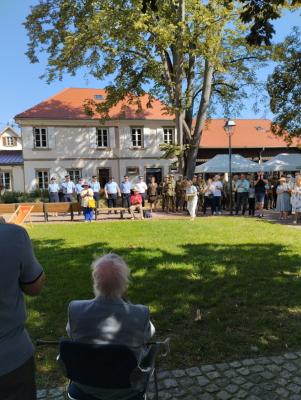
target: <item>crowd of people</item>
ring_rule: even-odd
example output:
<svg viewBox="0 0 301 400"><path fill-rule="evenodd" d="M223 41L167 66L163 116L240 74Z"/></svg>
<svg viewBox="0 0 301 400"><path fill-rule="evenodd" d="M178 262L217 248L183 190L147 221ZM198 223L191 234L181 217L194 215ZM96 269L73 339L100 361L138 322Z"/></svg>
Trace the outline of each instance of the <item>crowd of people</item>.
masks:
<svg viewBox="0 0 301 400"><path fill-rule="evenodd" d="M120 187L112 176L104 187L104 194L108 208L117 213L117 199L122 198L122 208L127 208L133 220L137 210L143 220L143 210L147 196L149 212L157 212L158 196L162 195L161 210L167 213L181 213L186 210L193 221L198 211L202 211L205 217L210 206L212 216L221 215L222 210L230 210L230 199L232 199L232 207L237 217L242 208L241 216L245 216L247 208L249 216L255 216L255 210L257 205L259 212L258 218L263 218L263 209L275 209L280 212L279 219L288 218L292 211L296 216L295 223L298 223L298 216L301 211L301 183L299 174L294 178L291 174L283 175L279 178L278 173L266 175L260 170L251 177L251 173L243 174L234 173L232 177L232 194L230 187L230 182L226 179L224 174L213 174L205 181L202 174L195 175L191 181L185 176L179 175L178 180L174 181L174 175L165 175L163 182L155 182L155 177L151 177L148 183L144 182L143 176L139 176L134 186L129 182L129 178L126 174ZM81 177L76 185L70 180L70 176L66 175L65 180L60 186L54 182L56 177L52 177L48 188L51 203L61 201L72 202L74 192L78 201L82 203L85 222L93 221L93 208L99 209L99 200L101 188L95 174L90 182L84 182ZM52 216L58 216L54 212Z"/></svg>

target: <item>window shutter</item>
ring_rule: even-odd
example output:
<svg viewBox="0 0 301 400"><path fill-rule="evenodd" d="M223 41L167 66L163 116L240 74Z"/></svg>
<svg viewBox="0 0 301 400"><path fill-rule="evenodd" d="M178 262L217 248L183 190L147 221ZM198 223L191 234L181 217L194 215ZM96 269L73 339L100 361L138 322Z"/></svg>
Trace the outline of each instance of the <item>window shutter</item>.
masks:
<svg viewBox="0 0 301 400"><path fill-rule="evenodd" d="M96 127L90 127L89 130L90 146L91 149L95 149L97 148L96 137Z"/></svg>
<svg viewBox="0 0 301 400"><path fill-rule="evenodd" d="M29 190L32 191L36 189L36 174L35 170L31 170L28 172L29 182Z"/></svg>
<svg viewBox="0 0 301 400"><path fill-rule="evenodd" d="M34 144L33 131L33 127L25 127L26 146L28 148L34 148Z"/></svg>
<svg viewBox="0 0 301 400"><path fill-rule="evenodd" d="M175 135L174 139L174 143L177 143L178 142L177 133L177 128L174 128L174 135Z"/></svg>
<svg viewBox="0 0 301 400"><path fill-rule="evenodd" d="M159 144L164 143L164 133L163 128L157 128L157 135L158 145L161 145Z"/></svg>
<svg viewBox="0 0 301 400"><path fill-rule="evenodd" d="M55 132L54 127L48 127L48 138L49 148L54 148L56 147L55 138Z"/></svg>
<svg viewBox="0 0 301 400"><path fill-rule="evenodd" d="M2 139L3 143L3 146L6 146L6 137L3 137Z"/></svg>
<svg viewBox="0 0 301 400"><path fill-rule="evenodd" d="M132 144L131 129L128 125L128 127L124 127L124 147L127 148L131 148L132 146Z"/></svg>
<svg viewBox="0 0 301 400"><path fill-rule="evenodd" d="M150 146L150 128L146 127L145 129L144 127L144 146L145 148L149 148Z"/></svg>
<svg viewBox="0 0 301 400"><path fill-rule="evenodd" d="M110 127L109 130L109 136L110 144L110 148L114 148L116 147L115 142L115 127Z"/></svg>
<svg viewBox="0 0 301 400"><path fill-rule="evenodd" d="M13 145L16 147L18 143L17 142L17 138L15 137L13 137Z"/></svg>

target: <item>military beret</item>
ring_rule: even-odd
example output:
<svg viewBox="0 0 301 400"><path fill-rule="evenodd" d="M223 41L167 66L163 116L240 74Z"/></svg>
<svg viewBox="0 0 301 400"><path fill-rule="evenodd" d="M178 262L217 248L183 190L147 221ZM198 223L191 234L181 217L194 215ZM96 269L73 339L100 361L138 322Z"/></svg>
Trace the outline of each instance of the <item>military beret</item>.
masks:
<svg viewBox="0 0 301 400"><path fill-rule="evenodd" d="M143 179L143 176L140 175L138 178L139 179Z"/></svg>
<svg viewBox="0 0 301 400"><path fill-rule="evenodd" d="M127 175L125 175L124 178L129 178L129 176Z"/></svg>
<svg viewBox="0 0 301 400"><path fill-rule="evenodd" d="M70 178L70 175L66 175L65 178Z"/></svg>
<svg viewBox="0 0 301 400"><path fill-rule="evenodd" d="M80 177L78 180L78 181L82 181L84 179Z"/></svg>
<svg viewBox="0 0 301 400"><path fill-rule="evenodd" d="M55 177L51 177L51 180L56 180L56 178Z"/></svg>
<svg viewBox="0 0 301 400"><path fill-rule="evenodd" d="M92 178L97 178L97 175L93 175Z"/></svg>
<svg viewBox="0 0 301 400"><path fill-rule="evenodd" d="M187 176L184 176L183 179L188 179Z"/></svg>
<svg viewBox="0 0 301 400"><path fill-rule="evenodd" d="M179 175L179 179L181 176L183 179L183 175Z"/></svg>
<svg viewBox="0 0 301 400"><path fill-rule="evenodd" d="M165 175L164 178L169 178L169 175Z"/></svg>
<svg viewBox="0 0 301 400"><path fill-rule="evenodd" d="M114 177L110 177L110 180L114 180Z"/></svg>

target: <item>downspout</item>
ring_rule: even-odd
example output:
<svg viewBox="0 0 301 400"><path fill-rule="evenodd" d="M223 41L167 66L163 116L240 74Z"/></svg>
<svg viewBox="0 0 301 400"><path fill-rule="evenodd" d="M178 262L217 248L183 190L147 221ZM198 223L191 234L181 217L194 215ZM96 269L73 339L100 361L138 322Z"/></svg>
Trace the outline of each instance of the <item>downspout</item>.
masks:
<svg viewBox="0 0 301 400"><path fill-rule="evenodd" d="M259 164L262 164L262 158L261 153L266 150L265 149L264 147L261 152L260 150Z"/></svg>

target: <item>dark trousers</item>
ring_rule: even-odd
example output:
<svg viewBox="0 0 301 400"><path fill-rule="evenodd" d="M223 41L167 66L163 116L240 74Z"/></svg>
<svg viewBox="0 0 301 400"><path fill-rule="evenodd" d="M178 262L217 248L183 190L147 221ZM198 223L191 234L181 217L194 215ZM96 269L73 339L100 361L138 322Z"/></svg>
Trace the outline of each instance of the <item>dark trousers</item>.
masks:
<svg viewBox="0 0 301 400"><path fill-rule="evenodd" d="M249 205L249 215L250 215L254 216L255 212L255 198L250 198L248 199Z"/></svg>
<svg viewBox="0 0 301 400"><path fill-rule="evenodd" d="M95 201L96 205L97 210L99 207L99 194L98 192L94 192L93 197Z"/></svg>
<svg viewBox="0 0 301 400"><path fill-rule="evenodd" d="M72 202L73 200L73 195L71 194L64 194L64 202Z"/></svg>
<svg viewBox="0 0 301 400"><path fill-rule="evenodd" d="M107 205L108 203L108 208L117 208L117 194L108 194ZM115 213L117 213L116 211Z"/></svg>
<svg viewBox="0 0 301 400"><path fill-rule="evenodd" d="M53 192L55 193L50 193L49 198L49 202L52 203L58 203L59 201L59 196L57 192Z"/></svg>
<svg viewBox="0 0 301 400"><path fill-rule="evenodd" d="M271 192L267 192L265 193L264 208L266 209L273 208L273 193ZM269 203L270 200L270 205Z"/></svg>
<svg viewBox="0 0 301 400"><path fill-rule="evenodd" d="M59 201L61 202L65 202L64 198L64 194L61 192L59 192Z"/></svg>
<svg viewBox="0 0 301 400"><path fill-rule="evenodd" d="M0 377L0 396L1 400L37 400L36 393L35 370L35 365L34 358L33 356L22 365L16 369Z"/></svg>
<svg viewBox="0 0 301 400"><path fill-rule="evenodd" d="M214 212L216 212L216 207L218 207L218 212L220 212L221 208L221 196L214 196L214 201L215 205Z"/></svg>
<svg viewBox="0 0 301 400"><path fill-rule="evenodd" d="M242 201L243 207L242 215L244 215L246 210L246 206L247 192L237 192L236 212L236 215L238 215L239 210L240 206L240 202Z"/></svg>
<svg viewBox="0 0 301 400"><path fill-rule="evenodd" d="M141 195L142 199L142 207L144 207L145 203L145 193L138 193Z"/></svg>
<svg viewBox="0 0 301 400"><path fill-rule="evenodd" d="M204 207L203 212L205 216L206 214L206 208L209 203L211 207L212 216L215 211L216 207L215 202L215 198L214 196L211 200L208 196L204 196Z"/></svg>
<svg viewBox="0 0 301 400"><path fill-rule="evenodd" d="M82 201L80 194L77 194L77 200L80 204L81 203L81 199Z"/></svg>
<svg viewBox="0 0 301 400"><path fill-rule="evenodd" d="M273 192L273 203L274 201L273 207L276 208L277 200L277 193L275 192Z"/></svg>
<svg viewBox="0 0 301 400"><path fill-rule="evenodd" d="M180 200L181 198L181 192L176 192L176 209L178 209Z"/></svg>
<svg viewBox="0 0 301 400"><path fill-rule="evenodd" d="M131 200L130 202L131 196L131 194L123 193L122 196L122 207L125 208L129 208L131 205Z"/></svg>

